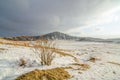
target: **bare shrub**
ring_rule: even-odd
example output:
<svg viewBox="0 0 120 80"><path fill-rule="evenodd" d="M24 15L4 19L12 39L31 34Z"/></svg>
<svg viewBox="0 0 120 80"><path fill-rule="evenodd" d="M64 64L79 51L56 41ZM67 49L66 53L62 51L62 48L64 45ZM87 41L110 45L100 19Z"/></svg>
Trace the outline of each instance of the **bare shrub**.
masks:
<svg viewBox="0 0 120 80"><path fill-rule="evenodd" d="M36 41L36 45L34 45L34 51L36 55L37 56L39 61L40 61L41 65L51 65L52 61L53 60L55 56L53 48L54 48L55 44L52 40L45 39L41 39L41 40Z"/></svg>

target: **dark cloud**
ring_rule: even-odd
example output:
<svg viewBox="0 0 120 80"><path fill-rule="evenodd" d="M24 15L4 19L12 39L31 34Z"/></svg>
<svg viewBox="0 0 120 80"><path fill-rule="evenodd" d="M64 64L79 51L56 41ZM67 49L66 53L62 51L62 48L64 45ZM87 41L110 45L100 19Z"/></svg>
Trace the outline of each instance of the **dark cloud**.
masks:
<svg viewBox="0 0 120 80"><path fill-rule="evenodd" d="M29 35L38 35L54 31L64 31L70 28L71 28L84 25L86 20L97 13L99 13L98 9L100 8L102 4L106 3L106 1L108 1L107 3L110 3L110 0L90 0L0 0L0 36L4 36ZM102 11L104 11L104 9L100 9Z"/></svg>

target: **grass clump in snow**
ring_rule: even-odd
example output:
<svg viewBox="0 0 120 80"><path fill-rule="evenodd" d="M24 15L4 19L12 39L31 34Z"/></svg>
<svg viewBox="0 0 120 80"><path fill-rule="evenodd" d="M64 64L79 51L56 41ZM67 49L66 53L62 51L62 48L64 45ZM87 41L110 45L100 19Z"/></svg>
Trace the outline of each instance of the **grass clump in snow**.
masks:
<svg viewBox="0 0 120 80"><path fill-rule="evenodd" d="M0 52L7 50L8 49L2 48L0 48Z"/></svg>
<svg viewBox="0 0 120 80"><path fill-rule="evenodd" d="M7 50L4 48L0 48L0 50Z"/></svg>
<svg viewBox="0 0 120 80"><path fill-rule="evenodd" d="M101 60L99 59L94 57L90 57L90 59L88 61L95 63L97 60Z"/></svg>
<svg viewBox="0 0 120 80"><path fill-rule="evenodd" d="M71 65L78 66L80 67L76 70L86 70L90 68L91 67L87 64L84 64L74 63Z"/></svg>
<svg viewBox="0 0 120 80"><path fill-rule="evenodd" d="M114 62L108 62L108 63L120 66L120 63Z"/></svg>
<svg viewBox="0 0 120 80"><path fill-rule="evenodd" d="M94 62L96 62L96 58L95 57L91 57L89 60L89 61Z"/></svg>
<svg viewBox="0 0 120 80"><path fill-rule="evenodd" d="M20 58L19 62L18 63L19 66L21 67L25 67L27 63L25 59L24 58Z"/></svg>
<svg viewBox="0 0 120 80"><path fill-rule="evenodd" d="M52 68L54 69L42 70L36 69L32 71L22 75L15 79L16 80L60 80L69 79L70 77L70 76L67 71L64 70L64 68Z"/></svg>

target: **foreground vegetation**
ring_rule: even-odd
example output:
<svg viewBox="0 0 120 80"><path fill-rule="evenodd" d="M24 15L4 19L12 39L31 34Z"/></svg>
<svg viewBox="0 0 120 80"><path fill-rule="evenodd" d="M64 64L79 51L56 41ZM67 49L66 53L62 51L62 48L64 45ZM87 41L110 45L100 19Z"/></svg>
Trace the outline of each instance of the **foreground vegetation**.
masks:
<svg viewBox="0 0 120 80"><path fill-rule="evenodd" d="M32 71L22 75L15 79L16 80L62 80L66 79L66 80L70 78L70 76L67 71L64 70L64 68L52 68L54 69L42 70L36 69Z"/></svg>

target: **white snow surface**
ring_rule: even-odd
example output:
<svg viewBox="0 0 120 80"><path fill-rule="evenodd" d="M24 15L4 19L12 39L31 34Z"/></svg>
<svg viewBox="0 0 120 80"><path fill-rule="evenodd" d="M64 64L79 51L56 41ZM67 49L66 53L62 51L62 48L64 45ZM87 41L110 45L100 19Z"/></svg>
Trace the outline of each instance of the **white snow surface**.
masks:
<svg viewBox="0 0 120 80"><path fill-rule="evenodd" d="M67 41L57 40L56 42L57 46L59 49L63 49L68 53L74 55L79 61L79 63L83 64L87 64L91 67L90 68L84 71L80 70L68 69L66 69L72 77L71 76L70 80L120 80L120 65L112 64L107 62L114 62L120 64L120 44L105 43L91 42L83 42L71 41ZM33 48L18 46L14 46L6 44L0 44L0 80L13 80L20 75L33 70L36 69L48 69L58 67L70 66L73 63L75 63L73 57L67 56L56 56L56 58L52 61L52 65L48 66L44 66L40 65L38 60L37 59L35 54L32 49ZM28 62L27 63L25 67L21 67L18 65L19 61L22 57L24 59ZM92 57L93 57L97 58L96 62L87 61ZM6 50L1 50L4 49Z"/></svg>

